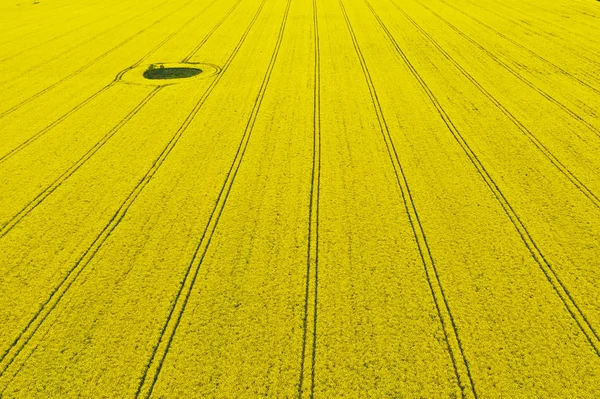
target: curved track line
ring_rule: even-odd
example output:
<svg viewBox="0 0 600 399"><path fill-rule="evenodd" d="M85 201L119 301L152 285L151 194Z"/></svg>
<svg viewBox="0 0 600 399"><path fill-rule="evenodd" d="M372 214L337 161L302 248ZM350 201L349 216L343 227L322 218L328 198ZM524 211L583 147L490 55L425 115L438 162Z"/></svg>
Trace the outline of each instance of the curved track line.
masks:
<svg viewBox="0 0 600 399"><path fill-rule="evenodd" d="M303 334L300 370L298 386L298 398L302 397L306 375L310 376L309 398L314 398L317 337L318 271L319 225L320 183L321 161L321 87L320 46L317 1L313 0L313 13L314 57L314 98L313 121L313 155L311 175L311 184L308 225L305 300L303 324ZM312 301L312 325L309 326L309 319L311 318L309 305ZM308 340L310 326L312 329L310 350Z"/></svg>
<svg viewBox="0 0 600 399"><path fill-rule="evenodd" d="M164 324L156 344L142 375L135 397L140 398L150 398L159 376L193 289L201 266L221 216L242 161L256 121L281 45L289 11L291 0L288 1L275 48L248 121L234 159L219 194L206 226L184 275L183 279ZM244 35L246 37L257 18L265 2L264 1Z"/></svg>
<svg viewBox="0 0 600 399"><path fill-rule="evenodd" d="M36 48L47 44L51 42L69 34L85 28L97 23L99 23L107 19L111 18L110 14L102 18L85 23L76 28L62 33L44 41L23 49L4 58L0 59L0 63L8 61L18 56L23 53L30 51ZM112 5L108 5L110 6L103 7L99 10L104 10L112 7ZM70 21L61 21L64 25ZM131 7L121 11L124 12L128 11ZM98 10L94 13L99 12ZM139 14L140 16L144 14Z"/></svg>
<svg viewBox="0 0 600 399"><path fill-rule="evenodd" d="M40 64L34 65L25 70L23 70L21 75L10 78L1 82L0 85L26 77L31 72L43 67L67 54L71 53L83 46L86 46L90 43L114 30L126 25L132 21L141 17L153 11L166 3L161 3L156 7L134 16L116 25L85 39L81 42L63 51L49 59L42 61ZM2 89L7 90L19 84L17 82Z"/></svg>
<svg viewBox="0 0 600 399"><path fill-rule="evenodd" d="M12 30L33 24L38 24L47 20L55 19L57 17L54 15L46 18L42 18L41 20L37 21L30 21L23 24L6 29L4 33L10 32ZM1 43L0 42L0 46L5 46L3 45L9 44L15 41L23 38L23 36L18 36L20 37L15 37L7 40ZM44 27L33 32L29 32L25 37L42 32L46 28ZM86 15L85 13L78 15L69 20L62 22L66 23ZM53 10L59 9L65 7L72 7L72 4L66 4L56 8ZM88 6L90 7L101 3L103 2L99 1ZM97 11L95 10L91 10L90 13Z"/></svg>
<svg viewBox="0 0 600 399"><path fill-rule="evenodd" d="M179 29L173 32L131 66L119 74L116 79L93 94L64 114L56 120L4 155L0 156L0 165L7 160L55 127L77 111L86 105L99 95L117 83L120 76L125 72L138 66L154 53L191 23L204 14L206 10L217 2L219 0L213 0L195 16L182 25ZM236 4L225 17L223 20L228 17L233 10L242 0L239 0ZM191 53L186 58L193 56L199 47ZM205 36L204 43L208 38L210 36ZM211 36L214 29L209 34Z"/></svg>
<svg viewBox="0 0 600 399"><path fill-rule="evenodd" d="M468 360L465 355L456 324L443 288L435 262L431 254L429 245L416 208L398 153L392 138L370 73L344 6L342 0L338 0L342 9L348 28L368 86L380 128L395 174L409 220L418 248L430 289L442 327L456 377L462 393L463 398L477 398L477 394L469 366Z"/></svg>
<svg viewBox="0 0 600 399"><path fill-rule="evenodd" d="M600 357L600 337L572 297L570 293L529 233L525 225L510 204L502 192L451 120L431 90L412 64L382 21L368 2L368 0L364 0L375 17L386 35L431 101L450 132L461 147L485 183L490 189L519 234L523 242L547 279L584 335L596 354Z"/></svg>
<svg viewBox="0 0 600 399"><path fill-rule="evenodd" d="M216 78L174 135L142 179L138 183L134 189L128 196L111 219L77 261L74 266L70 268L62 281L53 289L48 298L10 346L0 357L0 380L4 375L9 367L33 337L49 315L56 307L66 293L93 258L110 235L117 227L133 203L161 166L210 94L220 79L221 73ZM233 59L247 35L249 28L221 71L224 72ZM150 95L154 96L163 86L155 88Z"/></svg>
<svg viewBox="0 0 600 399"><path fill-rule="evenodd" d="M404 10L399 7L395 1L389 0L405 17L410 22L431 42L442 55L447 59L490 101L508 117L511 121L558 170L583 194L597 207L600 207L600 198L595 194L560 161L535 135L490 93L449 54L438 44L436 40L432 37L407 14Z"/></svg>
<svg viewBox="0 0 600 399"><path fill-rule="evenodd" d="M182 8L193 2L195 0L190 0L182 6L176 9L172 12L161 17L149 25L107 51L77 70L51 85L40 91L27 99L22 101L14 106L0 113L0 119L8 115L41 96L61 84L79 74L110 54L123 46L153 27L180 10Z"/></svg>
<svg viewBox="0 0 600 399"><path fill-rule="evenodd" d="M547 93L525 78L494 54L457 28L448 21L434 11L418 0L414 0L419 4L447 25L461 36L485 53L497 63L514 76L549 101L556 105L566 113L586 127L598 137L600 137L600 130L570 109L565 105Z"/></svg>

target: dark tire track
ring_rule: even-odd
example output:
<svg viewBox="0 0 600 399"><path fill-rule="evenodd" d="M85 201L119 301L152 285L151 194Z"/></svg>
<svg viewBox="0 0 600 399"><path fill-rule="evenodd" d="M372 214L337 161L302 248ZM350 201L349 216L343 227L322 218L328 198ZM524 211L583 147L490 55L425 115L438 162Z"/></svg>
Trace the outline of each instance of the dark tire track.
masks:
<svg viewBox="0 0 600 399"><path fill-rule="evenodd" d="M54 19L55 15L45 18L40 19L42 20L36 21L30 21L20 25L11 27L3 31L6 33L11 31L28 25L34 24L38 24L47 20ZM15 41L23 38L23 36L19 36L0 43L0 47L11 43ZM44 30L47 27L43 27L26 35L26 37L31 35L36 34ZM54 9L55 10L66 7L72 7L72 4L68 4L61 6ZM77 15L71 19L63 22L65 23L78 18L83 15ZM103 2L99 1L88 6L91 7ZM96 10L91 10L90 12L96 12ZM83 14L84 17L87 14Z"/></svg>
<svg viewBox="0 0 600 399"><path fill-rule="evenodd" d="M49 59L45 60L39 64L34 65L23 71L21 75L10 78L1 82L0 81L0 86L12 81L24 78L28 74L68 54L74 52L81 47L89 45L93 41L106 35L112 31L126 25L132 21L137 19L153 11L166 3L162 3L157 6L142 13L134 16L120 23L94 35L75 45L66 49ZM18 82L10 86L4 88L5 91L15 86ZM100 21L95 21L92 23L96 23Z"/></svg>
<svg viewBox="0 0 600 399"><path fill-rule="evenodd" d="M78 31L109 18L111 17L108 16L99 20L92 21L73 29L67 31L41 42L26 48L24 48L17 52L10 54L10 55L0 59L0 63L3 63L9 61L22 54L28 52L41 46L47 45L47 44L59 39L65 36Z"/></svg>
<svg viewBox="0 0 600 399"><path fill-rule="evenodd" d="M17 146L5 154L0 157L0 164L4 163L4 162L12 157L24 149L49 131L55 127L82 108L94 99L99 96L110 88L115 84L113 82L99 90L64 114L56 120Z"/></svg>
<svg viewBox="0 0 600 399"><path fill-rule="evenodd" d="M53 89L68 80L74 77L85 70L89 68L99 61L107 56L111 53L117 50L133 40L151 28L157 25L164 20L177 12L182 8L195 1L196 0L190 0L182 6L177 8L170 13L164 15L136 33L105 52L72 73L49 86L30 97L24 100L12 107L0 113L0 119L8 115ZM160 4L166 4L168 1Z"/></svg>
<svg viewBox="0 0 600 399"><path fill-rule="evenodd" d="M56 307L64 296L112 233L123 219L134 201L156 173L194 118L220 79L220 73L212 83L163 150L155 160L150 168L138 183L95 239L67 272L64 278L51 292L47 300L42 304L37 312L23 329L19 335L0 357L0 379L4 376L10 366L30 341L50 314ZM224 72L237 53L254 22L255 18L230 56L222 70ZM154 96L163 86L154 88L149 96ZM261 12L264 0L256 16Z"/></svg>
<svg viewBox="0 0 600 399"><path fill-rule="evenodd" d="M0 165L35 141L69 117L75 113L101 94L116 84L124 73L140 65L155 52L157 51L165 44L203 14L207 10L219 0L213 0L196 15L186 22L178 29L168 36L131 66L117 75L116 79L93 94L71 109L56 120L7 153L4 155L0 156ZM231 11L226 15L225 19L242 0L239 0ZM192 56L199 48L198 46L186 59ZM208 40L208 35L203 41ZM209 34L212 35L212 30Z"/></svg>
<svg viewBox="0 0 600 399"><path fill-rule="evenodd" d="M74 267L69 270L66 275L56 288L54 288L46 301L41 305L39 310L22 330L18 336L4 352L0 357L0 377L2 377L12 363L32 337L48 315L54 308L66 290L71 286L75 279L67 281L85 255L90 251L90 247L83 256ZM163 87L156 87L124 118L99 142L83 156L70 168L41 193L7 224L0 231L0 237L4 236L20 220L34 209L46 198L60 186L64 181L78 170L80 166L90 158L115 134L137 114ZM51 304L52 301L61 288L67 285L65 290L60 295L59 299ZM80 268L76 273L82 273ZM42 313L49 308L45 314Z"/></svg>
<svg viewBox="0 0 600 399"><path fill-rule="evenodd" d="M475 168L482 179L492 192L517 231L523 242L560 299L575 322L590 344L595 353L600 357L600 337L578 305L550 263L541 251L522 221L482 163L463 137L443 108L431 90L407 57L378 15L368 2L368 0L364 0L367 5L379 23L385 35L395 48L438 112L450 132L461 147Z"/></svg>
<svg viewBox="0 0 600 399"><path fill-rule="evenodd" d="M491 94L448 53L442 48L436 40L432 37L419 25L394 1L390 1L404 16L417 29L435 46L437 50L459 70L472 84L508 118L561 173L584 195L597 207L600 207L600 198L591 190L564 165L529 129Z"/></svg>
<svg viewBox="0 0 600 399"><path fill-rule="evenodd" d="M69 30L44 41L23 49L4 58L0 59L0 63L8 61L24 53L36 48L47 44L62 37L90 26L94 24L99 23L107 19L111 18L111 14L97 20L91 21L71 30ZM112 5L100 8L102 10L113 7ZM137 15L140 16L144 14L144 13ZM68 22L67 20L62 23ZM93 11L96 13L97 11Z"/></svg>
<svg viewBox="0 0 600 399"><path fill-rule="evenodd" d="M462 393L463 398L472 397L477 399L477 394L467 358L464 352L457 327L441 282L437 268L429 247L424 229L421 223L397 150L392 138L368 67L342 1L338 0L341 8L366 80L377 117L380 128L396 178L424 268L428 283L443 331L455 374ZM366 3L370 9L370 4Z"/></svg>
<svg viewBox="0 0 600 399"><path fill-rule="evenodd" d="M298 398L301 398L304 388L304 382L307 378L306 374L310 373L310 398L314 397L317 340L318 298L318 269L320 182L321 164L321 125L320 121L321 113L321 89L320 44L317 1L313 0L313 9L314 61L314 84L313 137L313 151L311 177L311 185L309 209L306 275L305 295L304 302L303 334L301 354L300 372L298 386ZM311 297L312 299L312 333L309 353L309 326ZM307 353L311 354L307 360Z"/></svg>
<svg viewBox="0 0 600 399"><path fill-rule="evenodd" d="M4 237L9 232L23 219L43 202L49 196L57 189L71 176L78 170L95 154L127 123L158 93L162 87L157 87L152 90L141 102L120 121L90 149L53 182L49 185L7 222L0 228L0 238Z"/></svg>
<svg viewBox="0 0 600 399"><path fill-rule="evenodd" d="M527 52L556 70L565 76L574 81L593 91L597 94L600 94L600 90L575 76L549 60L530 49L524 46L518 42L498 31L477 18L472 16L443 0L439 0L444 4L469 18L509 42L513 45ZM485 10L499 17L501 16L491 10Z"/></svg>
<svg viewBox="0 0 600 399"><path fill-rule="evenodd" d="M150 398L180 323L190 297L203 261L229 196L232 187L240 167L262 104L281 45L283 39L291 2L288 0L274 50L257 96L249 119L246 126L235 156L226 177L208 221L189 264L159 337L142 375L135 398ZM256 20L265 2L263 1L260 8L247 31L245 37Z"/></svg>
<svg viewBox="0 0 600 399"><path fill-rule="evenodd" d="M507 71L543 97L560 108L562 110L587 128L598 137L600 137L600 130L559 101L525 78L490 51L481 45L473 39L461 31L437 13L418 0L413 0L434 15L462 37L471 43L482 51Z"/></svg>
<svg viewBox="0 0 600 399"><path fill-rule="evenodd" d="M242 0L238 0L233 6L225 15L211 30L205 37L187 56L183 58L182 63L186 63L190 61L204 45L206 42L212 35L229 17L238 6Z"/></svg>
<svg viewBox="0 0 600 399"><path fill-rule="evenodd" d="M564 30L566 28L558 23L552 22L540 17L538 14L529 13L529 17L535 18L545 24L553 26L556 28ZM523 10L519 10L513 6L511 6L506 3L493 0L492 1L513 11L522 14L527 12ZM574 31L570 31L569 34L576 36L582 39L589 40L596 43L600 43L598 40L594 40L594 38L583 35L578 32ZM503 18L512 22L535 34L537 33L532 29L532 27L526 24L525 25L519 21L517 21L504 17ZM527 5L532 7L545 12L549 12L549 10L545 8L537 6L533 3L528 3ZM539 31L543 32L548 35L552 36L552 33L538 26L536 27ZM591 60L584 56L583 58L593 63L597 63L595 61ZM556 16L561 14L554 13L550 13ZM586 24L587 27L591 27L590 26ZM580 53L578 56L582 56Z"/></svg>

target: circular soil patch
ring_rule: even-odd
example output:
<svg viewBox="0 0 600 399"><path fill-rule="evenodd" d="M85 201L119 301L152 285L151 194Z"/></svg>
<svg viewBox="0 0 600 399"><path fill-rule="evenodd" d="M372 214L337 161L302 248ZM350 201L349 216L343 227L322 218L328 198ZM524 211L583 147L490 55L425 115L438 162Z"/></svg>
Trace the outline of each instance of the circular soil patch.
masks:
<svg viewBox="0 0 600 399"><path fill-rule="evenodd" d="M154 64L131 67L118 74L116 80L131 84L158 86L187 83L190 83L219 73L220 69L214 65L199 63L165 63L163 64Z"/></svg>

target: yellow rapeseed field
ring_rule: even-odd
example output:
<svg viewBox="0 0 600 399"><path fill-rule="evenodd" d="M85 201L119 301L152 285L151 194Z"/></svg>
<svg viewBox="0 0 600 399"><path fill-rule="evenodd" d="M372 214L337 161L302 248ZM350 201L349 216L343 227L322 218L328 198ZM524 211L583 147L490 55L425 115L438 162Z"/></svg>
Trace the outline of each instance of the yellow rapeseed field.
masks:
<svg viewBox="0 0 600 399"><path fill-rule="evenodd" d="M0 0L0 398L91 398L600 398L600 1L589 0Z"/></svg>

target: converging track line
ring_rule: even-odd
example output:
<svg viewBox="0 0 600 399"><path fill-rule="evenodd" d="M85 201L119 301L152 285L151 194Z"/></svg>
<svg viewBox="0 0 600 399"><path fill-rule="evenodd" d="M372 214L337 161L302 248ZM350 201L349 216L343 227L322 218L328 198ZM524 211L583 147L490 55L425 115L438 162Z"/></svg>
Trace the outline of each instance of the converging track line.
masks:
<svg viewBox="0 0 600 399"><path fill-rule="evenodd" d="M81 73L95 64L99 61L107 56L111 53L117 50L133 40L151 28L155 26L164 20L177 12L182 8L195 1L196 0L191 0L182 6L156 20L152 23L105 52L100 55L91 61L70 74L33 95L10 108L0 113L0 119L14 112L23 106L33 101L56 87Z"/></svg>
<svg viewBox="0 0 600 399"><path fill-rule="evenodd" d="M463 398L478 398L475 386L454 318L442 286L438 271L430 251L425 232L421 224L405 173L392 138L368 67L361 50L345 8L341 0L338 0L341 8L370 93L382 135L395 173L407 214L418 248L430 289L442 327L456 377L462 393Z"/></svg>
<svg viewBox="0 0 600 399"><path fill-rule="evenodd" d="M533 133L498 100L490 93L467 71L448 53L440 46L436 40L432 37L419 25L394 1L390 0L393 6L399 10L409 22L415 26L434 46L437 50L459 70L468 80L512 122L534 145L552 164L561 173L584 195L596 206L600 208L600 198L591 190L564 165Z"/></svg>
<svg viewBox="0 0 600 399"><path fill-rule="evenodd" d="M219 194L206 226L186 271L184 277L160 334L157 343L144 371L135 398L150 398L161 371L165 360L184 313L203 261L225 206L232 187L240 167L262 104L281 45L286 27L291 1L288 0L279 32L275 48L248 121L234 159ZM264 4L264 0L259 10L245 34L245 38L258 16Z"/></svg>
<svg viewBox="0 0 600 399"><path fill-rule="evenodd" d="M367 0L364 0L382 28L383 34L387 37L433 104L450 132L461 147L480 176L491 191L518 232L523 242L571 316L597 355L600 356L600 337L552 266L541 251L522 221L482 163L463 137L443 108L431 90L407 57L378 15Z"/></svg>
<svg viewBox="0 0 600 399"><path fill-rule="evenodd" d="M8 368L33 336L48 315L55 307L60 299L73 283L82 270L82 268L77 269L80 263L89 252L89 248L82 257L67 273L63 279L53 291L34 316L24 328L18 336L4 352L0 357L0 377L2 377ZM78 161L73 167L68 170L34 200L24 208L23 215L19 214L0 231L0 237L6 234L16 223L20 218L29 213L54 191L99 149L119 130L137 114L163 87L157 87L152 90L141 103L137 106L124 118L99 142ZM70 279L73 273L76 273L75 278ZM58 298L54 300L57 294Z"/></svg>
<svg viewBox="0 0 600 399"><path fill-rule="evenodd" d="M87 46L95 40L104 36L108 33L121 27L153 11L166 3L161 3L155 7L140 14L134 16L116 25L85 39L76 45L66 49L54 56L28 68L18 72L22 73L18 76L12 77L4 81L0 82L0 86L12 81L13 82L28 76L31 72L43 67L65 55L73 52L77 49L83 46ZM8 90L17 85L18 82L4 88L2 90Z"/></svg>
<svg viewBox="0 0 600 399"><path fill-rule="evenodd" d="M53 122L7 153L0 157L0 164L1 164L22 150L82 108L94 99L111 87L118 83L119 77L127 71L133 69L141 64L186 27L201 16L213 5L220 0L214 0L206 6L196 15L186 22L177 30L172 33L127 69L119 74L116 79L110 82L110 83L94 93ZM201 45L197 46L184 58L182 62L186 62L193 57L214 31L224 22L226 18L230 16L234 9L240 4L241 0L238 1L204 39Z"/></svg>
<svg viewBox="0 0 600 399"><path fill-rule="evenodd" d="M4 376L10 366L33 337L52 311L53 311L76 280L120 223L135 200L157 172L194 118L239 50L260 12L266 0L261 5L255 17L225 64L221 74L217 75L207 90L187 117L150 168L121 205L99 234L69 270L61 282L53 289L48 298L13 342L0 357L0 379ZM152 93L156 94L161 87L156 87Z"/></svg>
<svg viewBox="0 0 600 399"><path fill-rule="evenodd" d="M549 94L521 75L507 64L490 51L470 37L456 27L437 13L418 0L414 0L420 5L434 15L462 37L471 43L485 53L498 64L514 76L543 97L560 108L574 119L583 125L598 137L600 137L600 130L572 110L561 102Z"/></svg>
<svg viewBox="0 0 600 399"><path fill-rule="evenodd" d="M544 12L513 0L485 0L479 8L465 1L335 0L152 0L145 11L109 0L57 0L52 4L7 10L6 23L33 21L6 38L39 30L33 22L63 12L73 26L46 28L37 36L6 47L15 52L56 35L62 38L3 64L13 76L36 64L34 77L6 83L5 103L0 109L0 180L5 182L0 229L2 267L0 299L0 397L118 395L138 399L199 396L290 396L302 399L338 396L446 395L464 399L492 396L600 396L600 319L594 311L594 256L600 229L600 187L593 173L593 147L600 137L593 90L573 81L595 82L590 65L580 59L591 44L570 35L546 53L529 34L534 31L544 43L560 31L528 17L530 12L570 28L600 20L600 0L560 0ZM44 77L35 54L57 61L59 51L77 63ZM93 13L110 2L119 12L112 21ZM494 1L523 9L523 29L508 22L522 17ZM573 62L559 58L569 48L582 49ZM570 12L567 6L597 15L598 20ZM85 54L74 53L86 42L94 46ZM133 25L110 30L127 18ZM199 75L183 81L184 71ZM542 80L545 73L557 86Z"/></svg>
<svg viewBox="0 0 600 399"><path fill-rule="evenodd" d="M310 376L309 398L314 398L316 365L318 302L318 276L319 220L320 177L321 169L321 81L320 50L317 1L313 0L313 13L314 57L314 99L313 122L313 151L311 177L311 185L309 209L306 274L305 296L304 301L303 335L301 355L300 373L298 385L298 397L302 398L306 379ZM311 304L312 302L312 321L310 318ZM309 334L309 328L312 327L312 334ZM309 327L309 320L313 323Z"/></svg>
<svg viewBox="0 0 600 399"><path fill-rule="evenodd" d="M158 93L162 87L157 87L152 90L144 99L105 135L89 150L61 175L41 192L6 223L0 229L0 238L4 237L10 231L23 219L36 208L82 166L95 154L128 122Z"/></svg>
<svg viewBox="0 0 600 399"><path fill-rule="evenodd" d="M114 127L81 158L70 167L57 179L39 194L0 228L0 238L6 235L11 230L43 201L92 157L123 125L121 121ZM57 120L5 155L0 158L0 165L18 152L22 150L36 140L104 92L119 82L115 80L89 97ZM211 6L219 0L215 0L201 10L200 13L195 16L166 38L134 64L131 68L136 67L161 47L173 37L180 32L191 22L199 17ZM214 32L233 11L239 4L242 0L239 0L210 32L206 35L201 44L204 44ZM136 113L149 101L144 100L134 108ZM202 46L198 46L184 58L188 59L196 53Z"/></svg>
<svg viewBox="0 0 600 399"><path fill-rule="evenodd" d="M488 25L477 18L470 15L456 7L442 0L439 0L444 4L469 18L512 44L517 47L522 49L555 69L572 80L595 92L596 94L600 94L600 90L597 88L580 79L576 76L565 70L551 61L542 56L511 38ZM501 15L490 11L492 13L497 16Z"/></svg>
<svg viewBox="0 0 600 399"><path fill-rule="evenodd" d="M30 51L34 49L45 45L62 37L90 26L103 21L112 17L109 13L108 15L99 19L88 22L71 30L63 32L58 35L44 41L31 46L27 48L24 48L17 52L11 53L10 55L0 59L0 63L8 61L22 54ZM110 9L113 5L111 4L101 8L100 10ZM64 24L70 21L61 21ZM130 9L127 7L126 11ZM137 16L144 15L141 14Z"/></svg>
<svg viewBox="0 0 600 399"><path fill-rule="evenodd" d="M528 17L532 17L545 24L564 30L565 26L547 20L534 13L529 13ZM520 21L511 19L503 16L501 17L515 24L532 33L536 33L530 25L524 24ZM569 31L569 34L576 36L582 39L588 40L597 44L600 42L593 37L586 36L575 31ZM494 1L495 3L505 7L518 13L523 15L523 10L519 10L514 7L509 5L505 2ZM539 31L543 32L547 35L554 35L550 32L537 25L536 27ZM597 62L579 54L574 54L596 65ZM530 2L528 5L543 11L548 11L547 9L537 6ZM552 13L554 15L560 16L560 14ZM573 50L569 48L565 46L566 49ZM599 51L594 53L599 54ZM500 13L495 15L501 15Z"/></svg>
<svg viewBox="0 0 600 399"><path fill-rule="evenodd" d="M38 21L30 21L20 25L11 27L3 31L7 33L15 29L21 28L28 25L35 24L39 26L41 22L52 19L54 20L56 18L54 15L49 17L45 17ZM43 27L39 29L29 33L24 36L18 36L10 39L6 41L0 43L0 46L8 45L9 44L35 34L37 34L44 30L47 27ZM74 17L66 21L62 21L65 23L77 19L83 15L77 15ZM66 4L58 8L53 9L56 10L65 7L72 7L74 4ZM98 0L98 2L88 5L88 8L104 2ZM97 12L97 10L94 10L90 12ZM108 6L112 8L112 4ZM84 17L87 14L83 14Z"/></svg>
<svg viewBox="0 0 600 399"><path fill-rule="evenodd" d="M207 41L214 33L229 17L238 6L242 0L238 0L229 10L224 16L209 32L205 37L187 56L182 59L182 63L186 63L190 61L204 45ZM211 5L215 3L214 1Z"/></svg>

